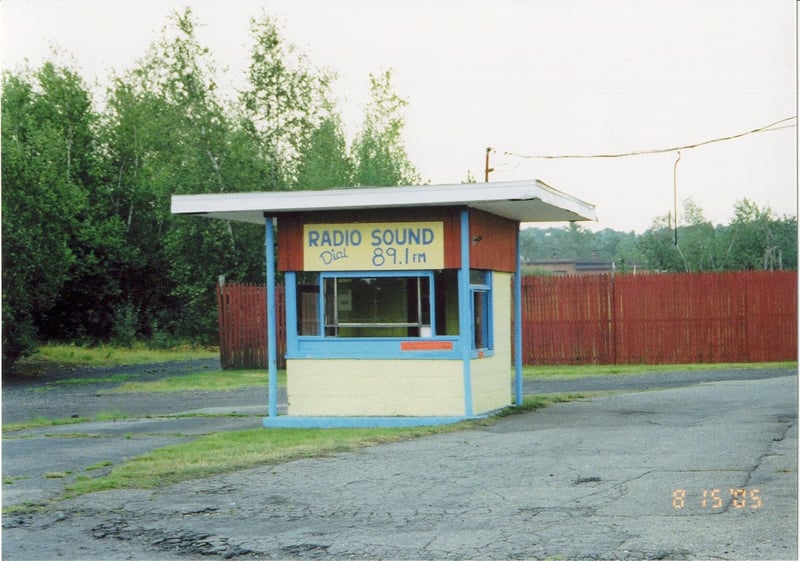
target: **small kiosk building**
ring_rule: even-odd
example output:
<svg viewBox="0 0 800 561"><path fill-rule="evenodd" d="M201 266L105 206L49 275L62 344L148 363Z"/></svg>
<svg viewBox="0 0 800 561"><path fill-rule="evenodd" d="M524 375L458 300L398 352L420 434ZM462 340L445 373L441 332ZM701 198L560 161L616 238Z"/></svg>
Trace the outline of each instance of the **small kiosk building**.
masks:
<svg viewBox="0 0 800 561"><path fill-rule="evenodd" d="M558 191L537 180L498 183L172 196L172 212L265 224L266 236L269 388L269 415L263 422L270 427L397 426L445 423L476 417L509 405L512 401L510 377L512 350L515 346L515 403L522 404L521 349L521 277L519 247L519 223L595 220L594 206ZM277 415L276 324L275 287L276 270L285 275L288 415Z"/></svg>

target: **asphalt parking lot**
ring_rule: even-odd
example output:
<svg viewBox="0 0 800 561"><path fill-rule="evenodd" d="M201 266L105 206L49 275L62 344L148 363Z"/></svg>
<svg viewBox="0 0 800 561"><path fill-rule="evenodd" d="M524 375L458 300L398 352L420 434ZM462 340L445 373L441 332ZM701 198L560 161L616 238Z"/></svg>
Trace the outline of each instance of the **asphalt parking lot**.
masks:
<svg viewBox="0 0 800 561"><path fill-rule="evenodd" d="M41 513L3 516L3 556L9 559L176 559L201 558L280 559L328 558L345 559L797 559L797 379L795 371L755 371L749 377L620 394L567 403L502 419L489 426L371 448L359 452L257 468L151 490L108 491L59 502ZM3 441L4 478L13 475L10 462L57 469L67 460L93 462L80 438L34 435ZM185 439L208 430L231 430L238 423L259 423L259 411L251 417L234 418L233 426L201 427L180 419L147 419L78 429L107 435L92 439L108 451L120 441L128 441L127 455L138 454L130 423L142 422L142 442L171 430ZM22 454L19 442L38 441L51 455ZM16 484L4 486L4 505L17 503L6 500Z"/></svg>

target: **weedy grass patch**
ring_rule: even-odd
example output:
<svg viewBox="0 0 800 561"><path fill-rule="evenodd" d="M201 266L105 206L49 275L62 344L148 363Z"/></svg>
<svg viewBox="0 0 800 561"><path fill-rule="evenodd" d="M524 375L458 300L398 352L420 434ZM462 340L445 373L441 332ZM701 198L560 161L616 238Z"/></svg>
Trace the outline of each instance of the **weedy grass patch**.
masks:
<svg viewBox="0 0 800 561"><path fill-rule="evenodd" d="M171 362L210 358L219 357L219 349L214 347L195 347L187 345L166 349L154 349L142 344L135 344L130 347L121 347L108 345L82 346L71 344L48 344L42 346L31 356L20 359L14 366L14 373L19 376L31 376L66 368L91 367L106 367Z"/></svg>
<svg viewBox="0 0 800 561"><path fill-rule="evenodd" d="M756 364L748 363L717 363L709 364L705 363L689 364L655 365L647 364L625 365L578 365L556 366L523 366L523 377L530 380L555 379L563 379L583 377L599 377L612 375L629 376L668 372L726 370L757 368L797 368L797 362L773 362Z"/></svg>
<svg viewBox="0 0 800 561"><path fill-rule="evenodd" d="M149 381L131 381L125 382L112 391L119 393L156 392L203 391L219 391L232 390L251 387L265 387L268 383L268 376L266 370L209 370L178 376L170 377ZM286 371L278 371L278 385L286 385Z"/></svg>
<svg viewBox="0 0 800 561"><path fill-rule="evenodd" d="M27 475L21 476L9 476L3 477L3 485L12 485L17 482L27 480L31 478L31 477Z"/></svg>
<svg viewBox="0 0 800 561"><path fill-rule="evenodd" d="M49 472L45 473L43 477L46 479L60 479L69 477L73 472L68 470L67 471L57 472Z"/></svg>
<svg viewBox="0 0 800 561"><path fill-rule="evenodd" d="M86 467L84 471L94 471L103 469L107 467L111 467L113 465L113 461L107 460L105 461L101 461Z"/></svg>

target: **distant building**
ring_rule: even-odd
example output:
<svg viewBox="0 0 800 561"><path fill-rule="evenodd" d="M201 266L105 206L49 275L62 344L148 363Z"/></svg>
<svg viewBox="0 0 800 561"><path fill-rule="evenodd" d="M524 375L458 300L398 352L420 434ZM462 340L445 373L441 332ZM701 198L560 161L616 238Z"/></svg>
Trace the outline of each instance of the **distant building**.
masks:
<svg viewBox="0 0 800 561"><path fill-rule="evenodd" d="M555 275L577 275L600 274L607 274L625 271L631 273L643 272L645 270L635 264L625 264L624 266L615 262L587 259L589 260L561 259L544 259L540 260L526 260L523 265L528 269L535 269Z"/></svg>

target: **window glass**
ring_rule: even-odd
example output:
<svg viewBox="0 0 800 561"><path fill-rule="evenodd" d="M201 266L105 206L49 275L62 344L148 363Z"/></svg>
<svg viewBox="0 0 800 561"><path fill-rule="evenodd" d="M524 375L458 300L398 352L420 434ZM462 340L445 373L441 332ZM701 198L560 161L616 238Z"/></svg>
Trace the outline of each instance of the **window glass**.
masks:
<svg viewBox="0 0 800 561"><path fill-rule="evenodd" d="M458 269L445 269L418 276L354 276L330 275L311 272L296 272L297 333L301 336L353 337L411 337L458 336L460 331L459 318ZM320 310L320 303L325 311L323 315Z"/></svg>
<svg viewBox="0 0 800 561"><path fill-rule="evenodd" d="M473 349L487 349L490 347L489 338L489 292L476 289L473 293Z"/></svg>
<svg viewBox="0 0 800 561"><path fill-rule="evenodd" d="M368 277L343 277L337 276L324 278L325 320L325 335L337 337L412 337L429 336L431 332L431 293L429 276L397 277L392 276Z"/></svg>
<svg viewBox="0 0 800 561"><path fill-rule="evenodd" d="M487 283L487 272L483 270L471 269L470 272L470 284L475 285L481 285Z"/></svg>
<svg viewBox="0 0 800 561"><path fill-rule="evenodd" d="M491 280L490 272L482 270L470 270L470 284L473 330L473 337L472 346L473 350L487 350L492 348L491 303L491 288L490 284Z"/></svg>
<svg viewBox="0 0 800 561"><path fill-rule="evenodd" d="M297 321L298 322L297 331L298 335L319 335L319 273L314 273L300 272L296 274L296 287Z"/></svg>
<svg viewBox="0 0 800 561"><path fill-rule="evenodd" d="M458 285L458 270L454 269L445 269L434 273L435 292L436 334L441 335L456 336L460 333L459 316Z"/></svg>

